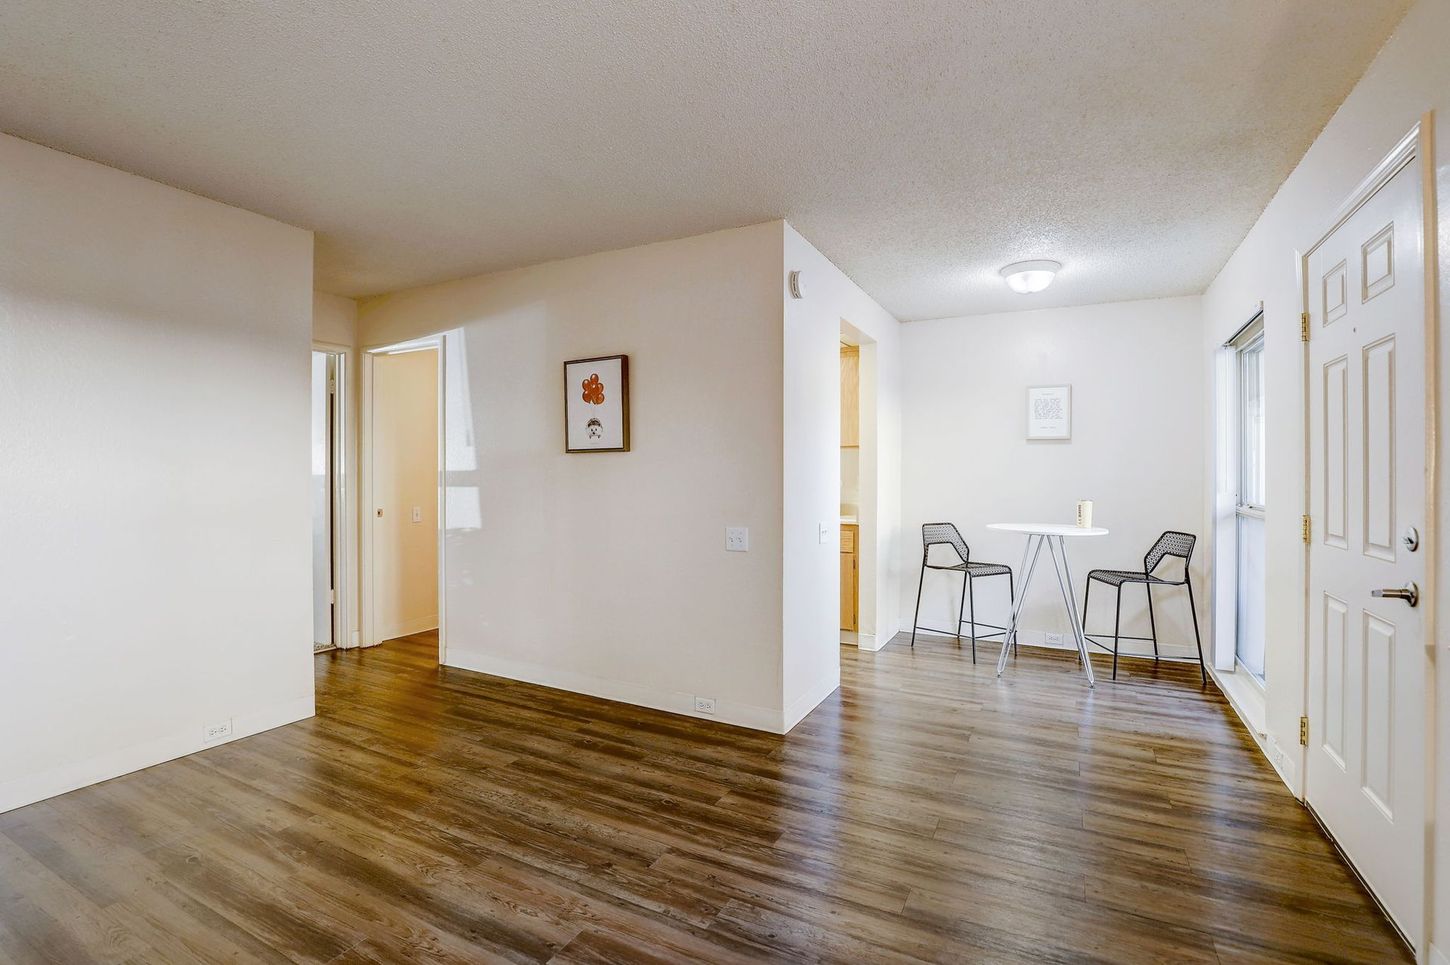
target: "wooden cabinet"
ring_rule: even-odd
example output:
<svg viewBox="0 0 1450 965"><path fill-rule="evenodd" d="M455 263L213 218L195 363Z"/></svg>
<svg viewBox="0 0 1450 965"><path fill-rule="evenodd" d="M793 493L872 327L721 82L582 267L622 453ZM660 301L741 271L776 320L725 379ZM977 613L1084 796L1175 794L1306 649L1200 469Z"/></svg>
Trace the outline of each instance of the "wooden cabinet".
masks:
<svg viewBox="0 0 1450 965"><path fill-rule="evenodd" d="M859 350L857 346L842 345L840 349L840 381L841 417L840 444L843 448L860 446L859 360Z"/></svg>
<svg viewBox="0 0 1450 965"><path fill-rule="evenodd" d="M844 523L841 527L840 556L840 599L841 629L855 632L858 627L858 599L859 587L857 546L858 526Z"/></svg>

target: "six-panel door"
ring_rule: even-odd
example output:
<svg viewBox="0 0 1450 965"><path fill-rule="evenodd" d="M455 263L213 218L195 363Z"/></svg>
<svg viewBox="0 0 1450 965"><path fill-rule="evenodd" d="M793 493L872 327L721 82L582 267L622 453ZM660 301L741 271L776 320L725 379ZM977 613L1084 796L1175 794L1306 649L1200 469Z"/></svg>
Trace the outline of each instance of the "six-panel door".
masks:
<svg viewBox="0 0 1450 965"><path fill-rule="evenodd" d="M1373 590L1424 582L1424 552L1411 552L1401 539L1408 527L1423 527L1425 448L1423 253L1421 249L1421 201L1417 166L1410 162L1309 255L1306 275L1310 316L1308 381L1311 539L1309 553L1309 751L1306 761L1306 798L1411 942L1420 942L1423 920L1425 659L1421 611L1400 600L1374 597Z"/></svg>

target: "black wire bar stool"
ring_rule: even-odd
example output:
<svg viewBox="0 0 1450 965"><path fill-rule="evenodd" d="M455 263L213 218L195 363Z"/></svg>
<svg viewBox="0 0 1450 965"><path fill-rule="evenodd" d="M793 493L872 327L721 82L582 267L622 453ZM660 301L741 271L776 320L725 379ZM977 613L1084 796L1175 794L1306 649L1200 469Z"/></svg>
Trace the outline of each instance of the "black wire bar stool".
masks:
<svg viewBox="0 0 1450 965"><path fill-rule="evenodd" d="M1142 571L1097 569L1088 574L1084 597L1083 618L1085 623L1088 613L1088 602L1092 585L1096 581L1117 589L1112 652L1113 656L1113 679L1116 679L1120 639L1152 641L1155 662L1160 659L1152 592L1154 586L1184 586L1187 590L1202 680L1208 682L1188 566L1196 541L1195 535L1177 531L1165 531L1144 557ZM1151 637L1121 635L1121 597L1123 584L1140 583L1146 586ZM1167 556L1183 559L1183 575L1181 580L1170 580L1153 574L1157 567ZM1104 634L1091 634L1084 631L1084 636L1094 645L1107 652L1108 646L1093 638Z"/></svg>
<svg viewBox="0 0 1450 965"><path fill-rule="evenodd" d="M975 621L974 579L1005 575L1009 582L1009 600L1015 601L1012 569L1004 564L970 561L970 549L953 523L943 522L922 524L923 554L911 640L913 649L917 630L955 636L959 645L961 639L960 630L964 622L971 625L972 659L976 663L977 626L985 626L996 631L982 636L988 638L1007 633L1006 627ZM925 573L928 569L963 573L962 600L959 604L959 616L955 631L948 631L919 625L919 613ZM956 555L958 563L932 563L930 559L931 548L938 545L949 547Z"/></svg>

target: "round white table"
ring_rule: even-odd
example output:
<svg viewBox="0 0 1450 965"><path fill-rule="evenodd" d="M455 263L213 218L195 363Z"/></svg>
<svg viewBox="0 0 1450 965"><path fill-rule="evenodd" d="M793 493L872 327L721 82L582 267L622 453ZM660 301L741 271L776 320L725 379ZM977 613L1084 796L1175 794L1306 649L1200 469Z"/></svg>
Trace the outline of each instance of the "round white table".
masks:
<svg viewBox="0 0 1450 965"><path fill-rule="evenodd" d="M1095 686L1082 620L1075 604L1066 548L1066 539L1092 537L1107 535L1109 531L1105 528L1046 523L988 523L989 529L1027 535L1027 543L1021 566L1025 576L1016 597L1008 627L1003 636L1003 645L997 667L998 677L1004 671L1009 650L1015 639L1019 615L1041 550L1046 545L1052 558L1055 572L1089 686Z"/></svg>

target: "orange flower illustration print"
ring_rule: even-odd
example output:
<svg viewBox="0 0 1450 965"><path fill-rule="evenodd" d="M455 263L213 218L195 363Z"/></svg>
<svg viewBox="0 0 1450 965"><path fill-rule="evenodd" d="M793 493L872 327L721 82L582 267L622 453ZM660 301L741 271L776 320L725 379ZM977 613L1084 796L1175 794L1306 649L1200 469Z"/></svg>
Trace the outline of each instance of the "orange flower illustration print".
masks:
<svg viewBox="0 0 1450 965"><path fill-rule="evenodd" d="M597 373L592 373L588 378L582 382L582 395L583 401L590 404L599 405L605 401L604 385Z"/></svg>

